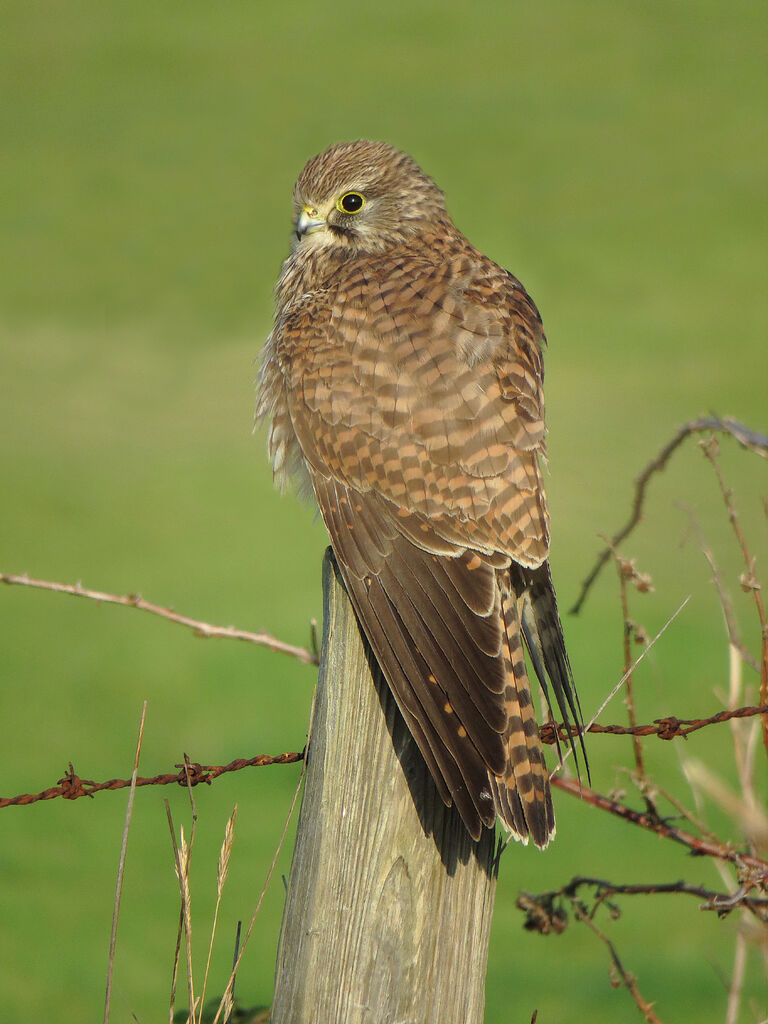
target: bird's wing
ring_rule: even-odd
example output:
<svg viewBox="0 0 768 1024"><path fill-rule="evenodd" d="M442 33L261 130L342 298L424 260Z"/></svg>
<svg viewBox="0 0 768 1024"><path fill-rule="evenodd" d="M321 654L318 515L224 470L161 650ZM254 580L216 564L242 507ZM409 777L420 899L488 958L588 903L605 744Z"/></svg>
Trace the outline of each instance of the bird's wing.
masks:
<svg viewBox="0 0 768 1024"><path fill-rule="evenodd" d="M453 800L474 837L501 812L512 829L544 845L553 828L550 802L536 724L523 725L534 716L526 678L518 681L525 709L517 698L516 660L523 660L515 600L504 599L497 575L514 563L535 568L547 557L548 520L538 461L544 447L540 320L521 285L494 264L467 257L436 266L406 255L387 264L359 261L331 290L309 297L284 315L277 329L276 356L286 385L287 407L343 575L365 633L445 800ZM514 738L538 750L537 787L530 783L530 757L507 787L512 807L506 815L490 780L504 776Z"/></svg>
<svg viewBox="0 0 768 1024"><path fill-rule="evenodd" d="M331 290L309 297L287 312L281 325L279 348L293 424L307 463L360 490L380 493L396 505L424 515L445 538L489 553L501 552L523 565L538 566L548 554L549 524L539 461L545 452L541 319L520 283L490 261L470 255L435 265L406 253L399 259L357 260Z"/></svg>
<svg viewBox="0 0 768 1024"><path fill-rule="evenodd" d="M422 533L424 546L416 546L400 529L403 517L379 495L358 492L334 479L313 472L314 489L352 602L376 657L445 800L455 803L471 833L478 838L483 824L492 825L496 815L488 774L502 775L506 762L503 736L507 723L503 694L505 682L499 612L499 598L494 569L471 552L463 551L420 529L424 522L416 518L408 525Z"/></svg>

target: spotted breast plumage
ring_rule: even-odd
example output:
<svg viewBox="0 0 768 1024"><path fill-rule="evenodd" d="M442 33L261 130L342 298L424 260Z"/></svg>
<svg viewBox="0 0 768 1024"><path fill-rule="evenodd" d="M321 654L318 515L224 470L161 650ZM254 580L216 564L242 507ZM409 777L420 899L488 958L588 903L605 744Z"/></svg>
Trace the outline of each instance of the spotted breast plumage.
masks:
<svg viewBox="0 0 768 1024"><path fill-rule="evenodd" d="M441 191L410 157L385 144L361 141L334 145L307 163L294 188L295 242L278 281L274 328L264 349L256 418L269 420L268 451L280 482L294 475L315 496L357 617L445 804L454 804L474 839L499 817L516 838L544 847L555 831L552 802L524 649L549 700L551 693L563 718L579 727L580 715L548 565L549 519L540 469L545 449L542 347L546 342L537 308L515 277L476 250L452 224Z"/></svg>

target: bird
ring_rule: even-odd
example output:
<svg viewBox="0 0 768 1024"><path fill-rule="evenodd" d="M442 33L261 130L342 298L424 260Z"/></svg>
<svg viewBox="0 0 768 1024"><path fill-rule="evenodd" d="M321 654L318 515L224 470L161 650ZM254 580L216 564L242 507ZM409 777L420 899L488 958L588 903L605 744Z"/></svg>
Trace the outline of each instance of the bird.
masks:
<svg viewBox="0 0 768 1024"><path fill-rule="evenodd" d="M499 818L509 836L543 849L555 835L554 809L531 686L530 663L546 697L549 717L559 708L572 747L583 722L549 568L550 522L542 476L546 458L542 355L546 340L539 311L519 281L472 245L449 217L443 192L410 156L385 142L338 142L308 161L293 190L294 237L276 286L274 324L261 353L255 421L267 423L267 448L276 481L315 498L357 619L444 803L455 807L474 841Z"/></svg>

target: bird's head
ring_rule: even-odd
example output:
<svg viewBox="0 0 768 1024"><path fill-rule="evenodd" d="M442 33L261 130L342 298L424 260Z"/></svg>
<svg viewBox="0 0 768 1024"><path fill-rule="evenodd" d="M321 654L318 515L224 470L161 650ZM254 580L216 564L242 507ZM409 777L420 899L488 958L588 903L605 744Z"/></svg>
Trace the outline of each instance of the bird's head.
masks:
<svg viewBox="0 0 768 1024"><path fill-rule="evenodd" d="M382 252L400 244L407 244L417 235L440 230L441 225L450 226L442 192L410 157L385 143L364 141L334 145L309 161L301 173L294 189L295 235L294 249L342 248L360 252Z"/></svg>

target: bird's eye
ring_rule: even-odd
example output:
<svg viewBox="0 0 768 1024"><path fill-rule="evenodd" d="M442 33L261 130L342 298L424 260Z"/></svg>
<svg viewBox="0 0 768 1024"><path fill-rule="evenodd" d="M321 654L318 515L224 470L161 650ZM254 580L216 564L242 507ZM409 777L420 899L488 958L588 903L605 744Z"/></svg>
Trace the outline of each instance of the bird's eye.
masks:
<svg viewBox="0 0 768 1024"><path fill-rule="evenodd" d="M359 212L364 205L365 201L363 195L358 192L351 191L346 193L339 198L336 203L337 209L344 213L351 214Z"/></svg>

